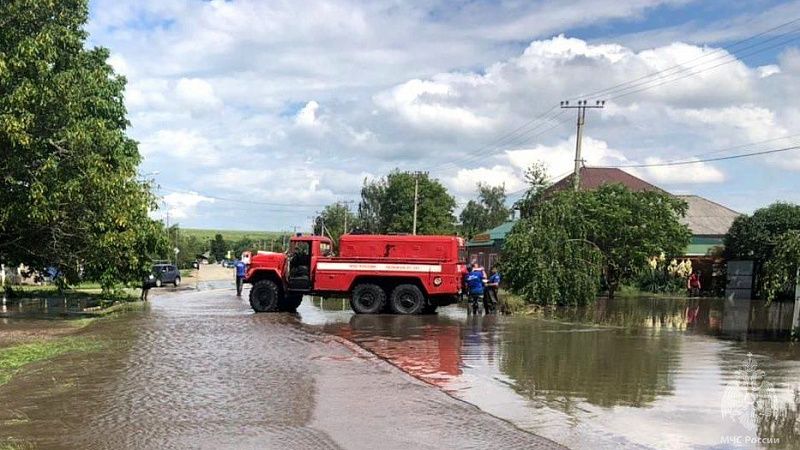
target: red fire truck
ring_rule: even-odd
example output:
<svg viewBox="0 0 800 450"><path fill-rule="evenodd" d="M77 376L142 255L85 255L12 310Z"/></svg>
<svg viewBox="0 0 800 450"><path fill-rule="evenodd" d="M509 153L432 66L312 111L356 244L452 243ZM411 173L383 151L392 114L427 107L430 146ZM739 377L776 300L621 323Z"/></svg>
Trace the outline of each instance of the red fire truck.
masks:
<svg viewBox="0 0 800 450"><path fill-rule="evenodd" d="M463 273L466 269L463 239L453 236L389 235L364 235L351 234L340 237L338 256L333 255L331 239L320 236L298 236L291 238L288 253L260 252L253 256L244 281L251 284L250 303L256 312L295 311L305 294L326 297L349 297L352 309L357 313L377 313L389 311L399 314L432 313L438 307L456 302L461 289Z"/></svg>

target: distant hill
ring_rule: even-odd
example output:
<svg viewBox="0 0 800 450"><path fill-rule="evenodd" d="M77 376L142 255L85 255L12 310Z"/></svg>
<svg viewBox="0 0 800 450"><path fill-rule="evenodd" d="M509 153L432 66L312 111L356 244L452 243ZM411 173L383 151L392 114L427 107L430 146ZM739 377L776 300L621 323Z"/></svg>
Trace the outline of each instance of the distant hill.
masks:
<svg viewBox="0 0 800 450"><path fill-rule="evenodd" d="M239 240L243 237L248 237L252 239L270 241L268 240L277 239L283 236L292 234L289 232L263 231L229 230L199 229L181 228L181 233L185 236L193 236L202 241L208 241L214 239L216 234L221 234L226 241L235 241Z"/></svg>

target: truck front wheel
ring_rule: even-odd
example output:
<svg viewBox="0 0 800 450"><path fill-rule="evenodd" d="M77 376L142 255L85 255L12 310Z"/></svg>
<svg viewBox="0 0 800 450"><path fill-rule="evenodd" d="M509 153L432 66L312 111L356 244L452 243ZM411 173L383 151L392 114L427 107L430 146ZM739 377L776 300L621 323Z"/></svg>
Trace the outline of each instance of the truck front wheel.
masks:
<svg viewBox="0 0 800 450"><path fill-rule="evenodd" d="M261 280L252 285L249 298L251 306L256 312L274 312L278 311L280 302L280 293L278 287L273 281L267 280Z"/></svg>
<svg viewBox="0 0 800 450"><path fill-rule="evenodd" d="M373 314L380 313L386 301L386 295L382 288L377 284L358 284L352 291L351 306L354 311L359 314Z"/></svg>
<svg viewBox="0 0 800 450"><path fill-rule="evenodd" d="M410 284L400 284L392 292L390 301L390 305L393 312L406 315L417 314L421 313L424 309L426 305L425 297L421 291L416 285Z"/></svg>
<svg viewBox="0 0 800 450"><path fill-rule="evenodd" d="M303 298L303 294L288 294L281 303L280 308L282 311L291 312L295 312L301 303Z"/></svg>

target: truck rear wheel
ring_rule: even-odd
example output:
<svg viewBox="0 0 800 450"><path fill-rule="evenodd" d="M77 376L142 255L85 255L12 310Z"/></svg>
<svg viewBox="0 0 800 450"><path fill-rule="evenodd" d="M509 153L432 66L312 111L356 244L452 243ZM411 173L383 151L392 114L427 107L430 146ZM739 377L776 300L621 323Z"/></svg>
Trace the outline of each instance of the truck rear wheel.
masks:
<svg viewBox="0 0 800 450"><path fill-rule="evenodd" d="M386 295L382 288L378 285L365 283L357 285L352 291L351 306L354 311L359 314L373 314L380 313L383 308L386 301Z"/></svg>
<svg viewBox="0 0 800 450"><path fill-rule="evenodd" d="M422 312L426 305L425 297L420 289L416 285L410 284L400 284L392 292L390 300L390 305L393 312L406 315L418 314Z"/></svg>
<svg viewBox="0 0 800 450"><path fill-rule="evenodd" d="M280 302L280 293L278 287L273 281L267 280L261 280L252 285L249 298L251 307L257 312L274 312L278 311Z"/></svg>

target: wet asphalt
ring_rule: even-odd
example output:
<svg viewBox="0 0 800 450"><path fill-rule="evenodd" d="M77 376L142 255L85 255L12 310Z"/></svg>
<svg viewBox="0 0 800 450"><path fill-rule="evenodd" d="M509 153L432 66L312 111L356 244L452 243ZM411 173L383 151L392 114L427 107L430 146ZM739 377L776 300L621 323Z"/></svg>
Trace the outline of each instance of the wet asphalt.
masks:
<svg viewBox="0 0 800 450"><path fill-rule="evenodd" d="M411 376L355 344L302 323L295 314L254 314L244 299L238 299L230 288L212 290L163 292L153 296L147 309L97 321L78 334L104 343L100 352L68 355L28 367L0 389L0 442L42 448L132 449L171 448L344 448L348 449L489 448L561 448L553 442L524 431Z"/></svg>

